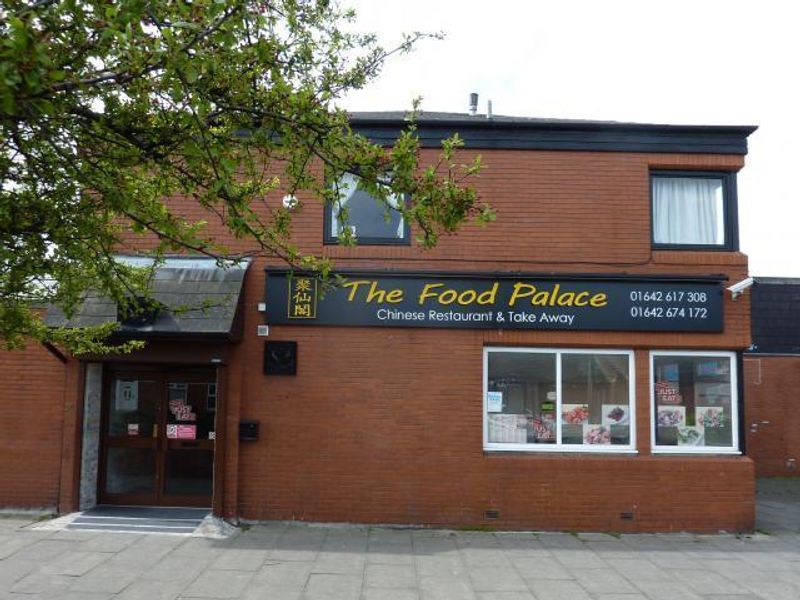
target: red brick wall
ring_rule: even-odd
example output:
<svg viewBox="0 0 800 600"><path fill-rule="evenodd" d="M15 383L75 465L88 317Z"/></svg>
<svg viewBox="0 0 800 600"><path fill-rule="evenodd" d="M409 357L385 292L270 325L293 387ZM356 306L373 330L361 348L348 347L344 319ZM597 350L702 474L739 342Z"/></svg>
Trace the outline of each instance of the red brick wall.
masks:
<svg viewBox="0 0 800 600"><path fill-rule="evenodd" d="M253 264L246 281L244 338L231 349L227 374L227 431L234 435L239 418L261 420L261 440L248 443L229 439L225 447L224 514L246 518L468 525L493 523L501 527L634 531L671 530L747 530L753 527L753 464L747 457L654 457L649 452L650 436L648 349L654 348L738 350L750 345L748 298L725 300L725 330L722 334L492 331L357 328L271 327L269 339L293 339L299 342L299 371L296 377L264 377L261 368L264 338L256 337L256 326L264 321L256 306L264 298L264 259ZM309 200L297 213L294 232L301 251L329 255L340 268L368 267L460 271L543 271L555 273L724 274L734 281L747 276L747 257L737 252L652 252L650 243L648 170L655 168L738 170L743 157L623 153L482 151L486 167L476 183L481 195L497 209L498 220L485 229L472 225L429 252L416 246L342 248L322 245L323 215L321 205ZM482 446L482 350L488 344L636 349L638 455L597 456L484 453ZM189 217L209 218L178 198L174 203ZM498 510L501 518L488 522L482 518L485 510ZM282 192L265 199L267 206L278 206ZM246 243L233 241L231 247L244 251ZM622 512L633 513L633 520L621 520ZM431 161L435 153L426 150L424 160Z"/></svg>
<svg viewBox="0 0 800 600"><path fill-rule="evenodd" d="M259 360L260 340L251 338L243 346L254 346L244 371L242 417L260 419L262 430L260 441L240 444L238 513L244 518L336 521L420 523L443 525L495 524L500 527L634 531L663 530L746 530L753 526L753 474L750 460L737 457L673 457L649 455L650 426L648 352L636 352L638 456L605 456L486 453L482 450L482 350L484 343L508 342L506 334L472 331L272 327L269 338L298 340L299 367L297 377L263 377ZM593 345L631 347L621 333ZM561 344L583 346L589 339L579 335L561 337ZM523 343L544 347L553 343L532 332ZM483 511L500 510L500 520L485 521ZM621 520L621 512L634 512L634 521Z"/></svg>
<svg viewBox="0 0 800 600"><path fill-rule="evenodd" d="M261 421L261 439L227 453L227 470L237 472L237 490L226 489L225 514L254 519L419 523L446 525L494 524L500 527L637 531L670 530L747 530L753 527L753 463L746 457L674 457L650 455L649 348L741 350L750 344L748 298L725 302L725 330L723 334L483 331L271 326L269 339L293 339L299 343L299 371L296 377L264 377L261 365L264 339L254 335L263 318L255 305L264 298L264 261L252 265L246 286L244 339L231 356L241 379L230 384L240 396L238 417ZM303 251L327 254L337 266L444 270L715 274L727 274L733 281L747 276L747 258L740 253L652 252L650 248L649 168L738 169L742 157L559 152L484 151L486 167L476 185L498 212L498 220L487 228L470 226L429 252L416 247L322 247L322 209L311 202L296 215L295 232ZM482 447L482 350L485 344L636 349L638 456L551 455L484 453ZM499 510L499 520L485 521L484 510ZM632 521L620 519L622 512L635 514Z"/></svg>
<svg viewBox="0 0 800 600"><path fill-rule="evenodd" d="M587 152L490 150L481 152L485 168L473 182L483 200L491 204L497 212L497 221L486 228L470 224L453 236L444 236L436 248L426 251L415 243L410 246L354 247L323 246L323 211L318 201L300 194L301 207L294 212L294 239L302 252L328 255L341 265L356 266L377 265L411 269L415 268L601 272L621 271L651 273L684 271L687 265L702 265L694 272L717 273L733 265L744 273L747 264L746 257L737 253L651 252L650 236L649 170L657 168L694 169L737 171L743 164L742 156ZM209 220L207 231L219 239L229 238L214 217L198 208L190 199L177 197L172 200L174 208L192 220ZM278 190L263 200L265 207L280 207L284 191ZM253 249L246 241L226 239L231 250ZM423 163L432 162L437 154L434 150L423 150ZM128 241L133 245L147 246L149 241L131 236ZM463 152L464 162L479 152Z"/></svg>
<svg viewBox="0 0 800 600"><path fill-rule="evenodd" d="M65 366L40 345L30 343L26 349L12 352L0 352L0 467L0 507L29 508L57 507L58 502L64 410Z"/></svg>
<svg viewBox="0 0 800 600"><path fill-rule="evenodd" d="M747 454L754 460L757 477L786 476L798 476L800 465L800 356L761 356L755 355L744 359L745 403L745 423L747 434Z"/></svg>

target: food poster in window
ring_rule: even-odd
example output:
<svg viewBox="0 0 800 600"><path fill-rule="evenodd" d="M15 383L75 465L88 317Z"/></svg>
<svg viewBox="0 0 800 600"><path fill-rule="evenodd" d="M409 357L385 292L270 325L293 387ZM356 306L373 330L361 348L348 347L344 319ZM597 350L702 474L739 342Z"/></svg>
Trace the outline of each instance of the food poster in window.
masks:
<svg viewBox="0 0 800 600"><path fill-rule="evenodd" d="M630 421L629 409L628 405L614 404L602 404L602 425L628 425Z"/></svg>
<svg viewBox="0 0 800 600"><path fill-rule="evenodd" d="M583 444L595 445L599 444L603 445L607 445L611 444L611 428L605 425L591 424L583 424Z"/></svg>
<svg viewBox="0 0 800 600"><path fill-rule="evenodd" d="M562 444L582 444L584 431L583 426L589 422L589 404L562 404L561 414L562 416Z"/></svg>
<svg viewBox="0 0 800 600"><path fill-rule="evenodd" d="M706 429L719 429L725 427L726 419L724 408L717 406L698 406L695 408L696 424Z"/></svg>
<svg viewBox="0 0 800 600"><path fill-rule="evenodd" d="M574 424L575 425L581 425L588 423L589 415L589 408L588 404L562 404L562 408L561 412L562 416L562 423L566 425Z"/></svg>
<svg viewBox="0 0 800 600"><path fill-rule="evenodd" d="M686 424L686 407L682 406L659 405L657 408L657 423L660 428L667 427L674 427L681 426Z"/></svg>
<svg viewBox="0 0 800 600"><path fill-rule="evenodd" d="M676 426L676 434L677 446L705 446L705 431L703 427L695 426Z"/></svg>

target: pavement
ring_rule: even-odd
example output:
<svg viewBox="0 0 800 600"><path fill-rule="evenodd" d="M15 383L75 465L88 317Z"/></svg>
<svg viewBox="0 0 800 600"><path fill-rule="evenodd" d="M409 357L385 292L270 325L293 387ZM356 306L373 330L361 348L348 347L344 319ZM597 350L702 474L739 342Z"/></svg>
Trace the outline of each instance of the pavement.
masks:
<svg viewBox="0 0 800 600"><path fill-rule="evenodd" d="M707 600L797 600L800 596L800 479L759 484L757 533L750 535L639 534L633 535L468 531L274 523L254 525L230 538L223 540L170 535L34 529L27 518L0 518L0 599L115 600L170 600L196 598L222 598L246 600L664 600L702 599Z"/></svg>

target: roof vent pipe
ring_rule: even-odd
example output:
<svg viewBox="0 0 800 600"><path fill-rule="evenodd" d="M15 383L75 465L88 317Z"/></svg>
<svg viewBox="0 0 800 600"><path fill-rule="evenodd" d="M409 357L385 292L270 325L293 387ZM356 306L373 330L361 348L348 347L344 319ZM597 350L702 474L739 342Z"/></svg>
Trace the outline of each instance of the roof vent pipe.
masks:
<svg viewBox="0 0 800 600"><path fill-rule="evenodd" d="M478 93L471 93L470 96L469 108L469 112L470 116L474 116L477 114L478 100Z"/></svg>
<svg viewBox="0 0 800 600"><path fill-rule="evenodd" d="M486 117L489 121L493 118L492 105L492 101L488 99L487 104L487 112Z"/></svg>

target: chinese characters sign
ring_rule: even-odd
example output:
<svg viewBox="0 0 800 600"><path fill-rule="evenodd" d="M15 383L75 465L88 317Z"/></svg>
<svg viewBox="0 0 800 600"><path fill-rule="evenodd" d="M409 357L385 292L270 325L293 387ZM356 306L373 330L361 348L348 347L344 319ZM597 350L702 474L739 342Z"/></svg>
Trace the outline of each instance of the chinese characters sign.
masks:
<svg viewBox="0 0 800 600"><path fill-rule="evenodd" d="M318 281L316 277L295 276L288 280L289 289L288 298L288 306L287 319L315 319L317 315L317 287Z"/></svg>

